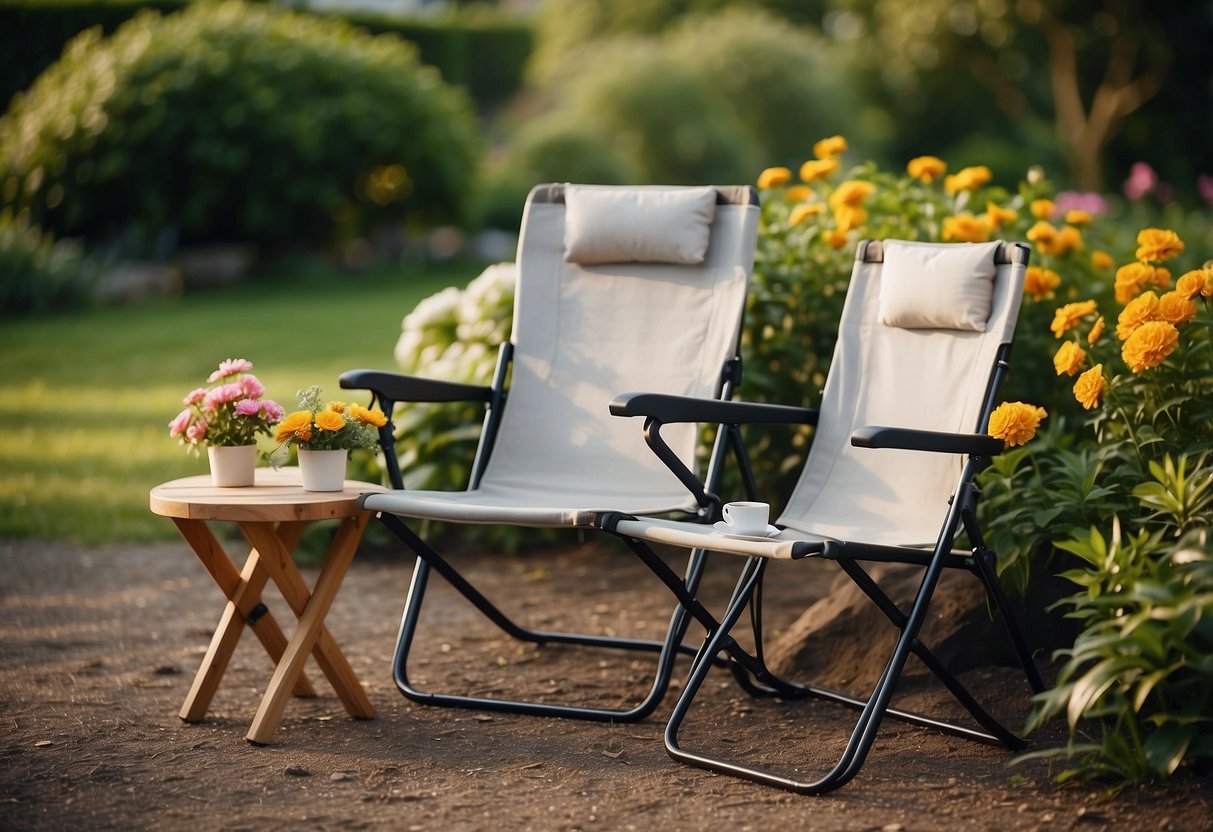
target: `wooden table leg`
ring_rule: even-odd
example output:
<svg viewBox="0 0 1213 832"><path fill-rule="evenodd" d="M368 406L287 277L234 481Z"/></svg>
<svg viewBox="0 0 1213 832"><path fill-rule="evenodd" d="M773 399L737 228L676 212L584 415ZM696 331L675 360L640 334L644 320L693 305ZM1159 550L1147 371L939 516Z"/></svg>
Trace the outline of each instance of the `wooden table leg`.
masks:
<svg viewBox="0 0 1213 832"><path fill-rule="evenodd" d="M267 743L280 721L290 690L310 653L314 652L318 662L348 712L355 717L372 718L376 712L348 662L323 623L351 562L370 515L366 512L358 512L342 522L330 546L313 591L309 592L287 549L265 523L240 523L241 529L254 547L261 553L263 562L288 603L299 617L299 622L275 671L246 737L252 743Z"/></svg>
<svg viewBox="0 0 1213 832"><path fill-rule="evenodd" d="M181 533L228 600L205 657L199 668L179 715L185 721L199 721L203 719L247 620L260 603L261 592L269 577L255 549L248 555L243 572L237 572L230 558L204 521L173 518ZM287 644L286 638L273 616L267 611L255 620L252 628L275 664L280 661ZM301 673L294 688L294 694L302 696L315 696L315 690ZM292 530L284 533L294 538L287 543L293 548L300 531Z"/></svg>

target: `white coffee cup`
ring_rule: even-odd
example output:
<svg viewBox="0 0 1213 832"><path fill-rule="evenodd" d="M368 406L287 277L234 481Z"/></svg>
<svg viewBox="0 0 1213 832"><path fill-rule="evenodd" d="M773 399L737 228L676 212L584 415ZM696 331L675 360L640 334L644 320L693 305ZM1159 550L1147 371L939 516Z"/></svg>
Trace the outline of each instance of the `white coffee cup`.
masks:
<svg viewBox="0 0 1213 832"><path fill-rule="evenodd" d="M726 503L722 510L722 517L733 533L739 534L756 535L765 534L768 528L769 506L766 502L748 501Z"/></svg>

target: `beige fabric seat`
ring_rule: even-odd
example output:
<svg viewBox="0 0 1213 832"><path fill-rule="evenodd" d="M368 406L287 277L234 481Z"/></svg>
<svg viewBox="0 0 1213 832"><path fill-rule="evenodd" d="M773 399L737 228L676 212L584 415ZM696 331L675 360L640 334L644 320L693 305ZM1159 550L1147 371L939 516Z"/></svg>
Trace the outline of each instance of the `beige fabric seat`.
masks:
<svg viewBox="0 0 1213 832"><path fill-rule="evenodd" d="M711 632L666 729L667 751L685 762L811 795L846 784L859 769L885 714L972 738L1017 747L1021 742L978 704L917 639L941 569L951 567L972 570L988 589L994 608L1006 611L995 573L993 553L985 547L976 523L974 475L1003 444L985 433L1008 357L1022 295L1028 248L1009 244L939 244L895 241L861 243L841 319L838 343L818 410L734 402L705 402L644 393L622 395L611 406L618 416L644 416L650 426L713 421L728 425L786 422L812 423L817 427L804 470L769 539L724 536L709 526L616 513L600 516L599 524L624 538ZM883 678L865 701L778 679L763 664L761 651L744 653L728 634L759 591L766 561L811 557L831 558L883 609L900 633ZM863 711L838 766L813 780L802 780L684 750L677 739L680 726L715 659L722 651L767 691L789 699L818 694ZM746 556L745 577L719 622L652 554L655 543ZM891 709L888 703L910 652L922 658L973 717L979 728L960 726ZM899 610L863 570L864 561L902 562L924 568L922 586L909 609ZM1012 639L1033 689L1042 684L1021 637L1008 617ZM973 549L953 552L954 537L963 529Z"/></svg>
<svg viewBox="0 0 1213 832"><path fill-rule="evenodd" d="M393 462L391 425L381 431L395 490L365 496L362 501L419 556L406 607L396 657L396 683L407 696L421 702L596 719L640 719L657 706L668 682L671 665L686 625L685 617L674 614L666 640L648 641L533 632L518 627L409 527L415 521L588 528L599 512L619 509L638 516L678 511L694 519L711 519L711 502L706 494L691 495L678 477L648 450L634 425L610 415L608 404L621 389L653 389L676 395L713 398L731 394L742 315L753 261L759 211L756 192L750 187L681 188L542 185L528 197L518 246L515 309L511 343L504 346L495 383L484 388L356 370L342 375L342 387L370 389L387 413L399 401L483 400L488 410L476 465L464 492L405 491ZM408 653L429 572L434 567L509 634L525 640L660 651L654 687L640 705L620 709L555 705L430 693L416 689L407 678ZM694 424L675 425L666 436L672 455L694 469L700 433ZM691 555L690 575L701 570L702 552Z"/></svg>

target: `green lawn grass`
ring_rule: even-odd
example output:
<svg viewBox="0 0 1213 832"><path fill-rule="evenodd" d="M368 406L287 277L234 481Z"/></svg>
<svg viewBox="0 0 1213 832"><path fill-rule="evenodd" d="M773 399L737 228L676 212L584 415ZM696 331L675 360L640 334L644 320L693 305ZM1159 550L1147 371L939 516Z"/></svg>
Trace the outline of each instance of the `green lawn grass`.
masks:
<svg viewBox="0 0 1213 832"><path fill-rule="evenodd" d="M337 379L341 371L358 367L395 368L392 353L402 319L421 299L448 285L463 285L480 270L473 264L419 270L379 269L351 276L307 261L235 287L144 305L94 310L39 320L0 323L0 537L71 539L85 544L175 538L175 526L147 510L148 490L158 482L208 471L206 457L195 458L168 436L167 422L181 410L183 396L204 381L223 358L249 358L271 398L294 410L296 390L317 383L334 399L342 396Z"/></svg>

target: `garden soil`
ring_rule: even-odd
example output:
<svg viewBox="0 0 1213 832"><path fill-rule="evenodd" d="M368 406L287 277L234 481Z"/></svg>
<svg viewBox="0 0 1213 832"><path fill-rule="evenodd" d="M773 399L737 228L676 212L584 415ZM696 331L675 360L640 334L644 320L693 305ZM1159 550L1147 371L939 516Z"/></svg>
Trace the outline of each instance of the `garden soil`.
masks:
<svg viewBox="0 0 1213 832"><path fill-rule="evenodd" d="M183 542L86 548L60 543L0 541L0 830L182 829L201 830L939 830L1213 830L1213 786L1194 776L1113 795L1086 786L1057 786L1048 763L1037 760L1010 766L1012 753L887 720L863 769L849 785L824 797L804 797L674 763L660 740L673 695L649 718L637 724L603 724L421 706L403 698L392 683L391 656L412 562L368 544L356 560L327 620L379 713L371 720L349 719L313 662L306 670L319 695L291 701L272 743L256 747L243 739L272 668L258 641L245 633L204 722L188 725L176 716L221 611L224 599ZM421 624L433 637L419 645L409 670L417 685L500 697L521 684L544 698L618 704L643 692L648 659L596 653L580 663L570 649L519 645L493 631L440 581L434 579ZM576 541L521 556L493 554L466 545L456 557L468 574L491 589L520 620L537 626L652 636L662 632L670 604L633 557L603 544ZM783 766L805 779L832 766L854 713L824 702L792 703L750 699L723 670L714 672L682 733L683 746ZM776 632L792 627L808 604L825 596L832 582L831 564L774 564L767 591L767 626ZM1018 726L1027 712L1027 690L1010 668L986 667L967 672L964 680ZM926 678L914 675L898 695L909 710L948 705ZM735 562L721 562L709 572L705 595L716 606L728 594ZM285 628L292 619L280 598L267 590L267 603ZM1055 728L1040 740L1058 744L1065 735ZM850 653L860 679L867 656Z"/></svg>

